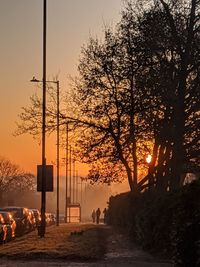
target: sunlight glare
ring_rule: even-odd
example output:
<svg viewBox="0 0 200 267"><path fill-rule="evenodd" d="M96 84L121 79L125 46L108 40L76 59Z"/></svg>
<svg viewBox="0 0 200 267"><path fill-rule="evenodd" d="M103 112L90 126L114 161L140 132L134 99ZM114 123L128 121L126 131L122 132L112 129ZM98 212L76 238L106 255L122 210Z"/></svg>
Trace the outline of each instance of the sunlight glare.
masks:
<svg viewBox="0 0 200 267"><path fill-rule="evenodd" d="M149 164L151 162L152 158L153 157L149 154L146 158L146 162Z"/></svg>

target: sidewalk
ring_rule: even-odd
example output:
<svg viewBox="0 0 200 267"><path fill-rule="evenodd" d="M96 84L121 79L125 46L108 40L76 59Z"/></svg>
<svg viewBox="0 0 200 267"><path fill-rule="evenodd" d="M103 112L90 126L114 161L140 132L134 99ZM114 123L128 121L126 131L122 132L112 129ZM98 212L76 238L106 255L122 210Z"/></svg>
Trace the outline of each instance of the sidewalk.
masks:
<svg viewBox="0 0 200 267"><path fill-rule="evenodd" d="M172 267L173 265L154 258L147 253L139 249L128 241L128 240L124 235L114 232L111 227L100 225L98 226L90 224L72 225L67 225L63 224L58 227L54 226L49 228L44 239L39 239L36 232L33 232L24 237L7 244L0 246L0 267L65 267L123 267Z"/></svg>

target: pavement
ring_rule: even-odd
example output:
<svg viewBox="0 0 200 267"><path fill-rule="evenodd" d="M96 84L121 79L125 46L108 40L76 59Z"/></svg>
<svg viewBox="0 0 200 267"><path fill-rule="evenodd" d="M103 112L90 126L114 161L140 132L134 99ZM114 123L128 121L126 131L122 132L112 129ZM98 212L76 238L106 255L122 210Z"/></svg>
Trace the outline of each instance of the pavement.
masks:
<svg viewBox="0 0 200 267"><path fill-rule="evenodd" d="M173 264L164 260L159 259L154 257L148 253L139 248L134 244L129 241L127 237L122 234L116 232L110 227L102 225L102 229L109 231L109 235L106 241L106 252L101 260L91 262L85 261L80 262L63 260L57 260L52 259L46 260L42 260L38 258L34 260L15 260L15 261L7 259L0 258L0 267L61 267L173 267Z"/></svg>

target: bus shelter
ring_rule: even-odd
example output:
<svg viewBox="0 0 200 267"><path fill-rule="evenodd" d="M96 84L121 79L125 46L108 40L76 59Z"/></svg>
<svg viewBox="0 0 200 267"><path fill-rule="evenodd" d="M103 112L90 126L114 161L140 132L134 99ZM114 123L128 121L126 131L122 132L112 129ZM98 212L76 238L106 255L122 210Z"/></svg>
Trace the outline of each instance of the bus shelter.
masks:
<svg viewBox="0 0 200 267"><path fill-rule="evenodd" d="M74 203L76 204L68 204L67 207L67 223L77 223L81 222L81 207L79 203Z"/></svg>

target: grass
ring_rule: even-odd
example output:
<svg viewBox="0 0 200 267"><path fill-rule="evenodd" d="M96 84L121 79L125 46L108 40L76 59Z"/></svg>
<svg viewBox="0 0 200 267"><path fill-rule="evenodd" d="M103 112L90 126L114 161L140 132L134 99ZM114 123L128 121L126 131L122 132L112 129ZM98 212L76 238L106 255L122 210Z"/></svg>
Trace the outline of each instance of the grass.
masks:
<svg viewBox="0 0 200 267"><path fill-rule="evenodd" d="M17 238L13 241L0 246L0 257L2 258L17 259L36 260L37 258L42 259L50 259L59 260L66 259L80 261L78 260L93 261L98 260L103 257L105 252L105 247L106 229L104 226L98 226L90 224L61 224L59 227L53 226L46 228L45 238L41 238L37 236L37 231L32 232L24 236Z"/></svg>

